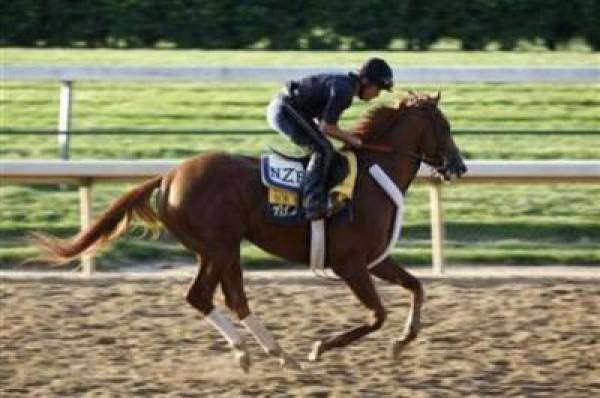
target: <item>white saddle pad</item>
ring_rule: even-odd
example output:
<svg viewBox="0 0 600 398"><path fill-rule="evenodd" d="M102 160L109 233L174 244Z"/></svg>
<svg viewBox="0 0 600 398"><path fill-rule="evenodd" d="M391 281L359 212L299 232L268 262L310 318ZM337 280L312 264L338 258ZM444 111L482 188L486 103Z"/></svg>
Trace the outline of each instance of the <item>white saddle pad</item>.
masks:
<svg viewBox="0 0 600 398"><path fill-rule="evenodd" d="M265 154L261 156L261 177L264 185L274 187L300 192L302 182L304 178L305 172L302 162L286 159L276 154Z"/></svg>

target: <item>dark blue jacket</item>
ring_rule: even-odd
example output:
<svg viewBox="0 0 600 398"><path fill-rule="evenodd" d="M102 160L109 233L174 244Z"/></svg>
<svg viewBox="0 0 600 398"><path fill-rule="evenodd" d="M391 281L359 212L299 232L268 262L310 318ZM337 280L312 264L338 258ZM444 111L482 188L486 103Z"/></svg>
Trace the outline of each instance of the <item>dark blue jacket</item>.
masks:
<svg viewBox="0 0 600 398"><path fill-rule="evenodd" d="M329 124L336 124L343 111L349 107L352 103L355 88L359 83L358 76L352 73L344 75L340 74L323 74L306 77L298 81L291 81L287 83L288 92L292 98L293 107L308 119L316 118L320 121L324 121Z"/></svg>

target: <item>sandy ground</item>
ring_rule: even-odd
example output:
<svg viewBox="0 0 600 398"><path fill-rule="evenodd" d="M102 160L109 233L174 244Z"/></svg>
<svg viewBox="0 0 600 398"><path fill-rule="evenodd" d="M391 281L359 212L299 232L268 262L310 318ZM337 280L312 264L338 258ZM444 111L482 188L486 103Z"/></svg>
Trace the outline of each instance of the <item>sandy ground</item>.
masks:
<svg viewBox="0 0 600 398"><path fill-rule="evenodd" d="M382 284L378 286L390 313L388 321L381 330L346 349L327 353L317 364L304 360L314 340L352 326L365 319L366 313L343 284L317 286L308 283L252 280L247 286L252 306L290 354L299 359L304 367L302 372L280 371L275 359L267 358L253 341L250 346L253 362L251 373L246 375L234 365L228 346L182 298L187 283L173 279L142 281L95 280L41 280L19 281L3 279L0 288L1 331L0 392L1 397L24 396L199 396L336 396L476 397L499 396L600 397L600 283L596 281L569 281L564 279L434 280L425 282L428 299L424 311L424 328L419 339L396 361L390 360L389 341L400 333L407 312L408 296L401 288Z"/></svg>

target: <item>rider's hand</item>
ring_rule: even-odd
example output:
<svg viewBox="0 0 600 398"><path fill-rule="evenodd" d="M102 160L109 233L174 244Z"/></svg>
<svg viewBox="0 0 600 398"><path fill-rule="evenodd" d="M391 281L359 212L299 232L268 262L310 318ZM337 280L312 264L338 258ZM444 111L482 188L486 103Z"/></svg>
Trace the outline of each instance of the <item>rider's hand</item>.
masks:
<svg viewBox="0 0 600 398"><path fill-rule="evenodd" d="M354 135L348 135L346 138L346 143L351 146L357 148L361 147L362 145L362 140L358 137Z"/></svg>

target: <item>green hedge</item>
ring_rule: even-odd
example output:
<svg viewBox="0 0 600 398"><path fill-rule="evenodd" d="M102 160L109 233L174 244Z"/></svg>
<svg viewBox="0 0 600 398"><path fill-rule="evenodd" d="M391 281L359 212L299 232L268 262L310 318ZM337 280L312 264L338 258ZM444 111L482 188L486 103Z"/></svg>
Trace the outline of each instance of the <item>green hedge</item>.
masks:
<svg viewBox="0 0 600 398"><path fill-rule="evenodd" d="M491 42L499 42L502 49L513 49L518 40L540 40L552 50L560 43L576 37L584 38L595 50L600 49L600 0L456 0L451 2L439 0L329 0L309 0L300 2L272 0L238 1L230 0L20 0L2 2L0 8L1 46L62 46L83 45L91 47L153 47L159 42L168 42L182 48L247 48L258 44L271 49L337 49L343 47L357 49L386 49L394 39L405 39L408 49L427 49L439 38L446 37L459 39L464 49L481 49Z"/></svg>

